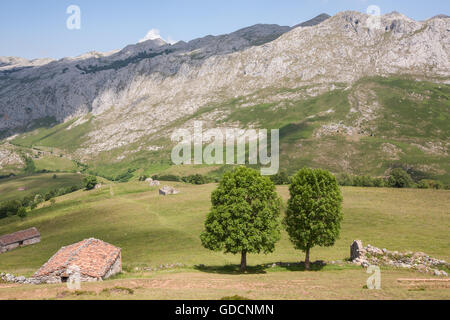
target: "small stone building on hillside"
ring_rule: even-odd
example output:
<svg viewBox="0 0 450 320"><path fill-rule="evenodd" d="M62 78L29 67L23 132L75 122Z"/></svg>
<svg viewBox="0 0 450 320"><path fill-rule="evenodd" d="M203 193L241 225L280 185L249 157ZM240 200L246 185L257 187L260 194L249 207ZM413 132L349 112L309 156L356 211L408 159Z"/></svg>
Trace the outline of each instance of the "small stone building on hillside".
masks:
<svg viewBox="0 0 450 320"><path fill-rule="evenodd" d="M17 248L41 242L41 236L38 230L34 227L29 229L20 231L10 234L0 236L0 254Z"/></svg>
<svg viewBox="0 0 450 320"><path fill-rule="evenodd" d="M164 186L163 188L159 189L159 194L164 196L171 195L175 195L179 193L179 191L173 188L168 186Z"/></svg>
<svg viewBox="0 0 450 320"><path fill-rule="evenodd" d="M75 268L79 270L80 276L80 281L85 282L100 281L108 278L122 271L121 249L98 239L91 238L62 248L46 263L34 274L33 278L41 283L59 283L69 281L70 271Z"/></svg>

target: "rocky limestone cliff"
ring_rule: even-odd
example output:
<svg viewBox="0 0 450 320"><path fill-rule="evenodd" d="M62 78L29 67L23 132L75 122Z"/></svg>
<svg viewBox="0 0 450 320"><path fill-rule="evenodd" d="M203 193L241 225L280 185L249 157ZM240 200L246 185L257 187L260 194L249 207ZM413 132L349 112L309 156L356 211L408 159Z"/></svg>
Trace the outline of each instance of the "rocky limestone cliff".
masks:
<svg viewBox="0 0 450 320"><path fill-rule="evenodd" d="M228 35L212 36L171 45L158 40L152 40L125 48L121 51L106 55L93 53L75 58L68 58L37 65L12 59L0 61L0 132L7 136L19 131L26 131L36 118L53 117L60 122L92 113L98 125L88 134L88 139L80 154L93 154L132 143L143 137L157 133L166 125L195 112L202 107L235 97L247 95L263 88L273 87L296 88L307 85L331 91L335 83L350 84L364 76L399 74L409 74L421 79L446 82L450 74L450 19L443 17L436 17L423 22L418 22L398 13L383 15L378 28L368 28L368 15L356 12L342 12L314 26L292 28L273 25L256 25ZM87 122L86 118L74 124Z"/></svg>

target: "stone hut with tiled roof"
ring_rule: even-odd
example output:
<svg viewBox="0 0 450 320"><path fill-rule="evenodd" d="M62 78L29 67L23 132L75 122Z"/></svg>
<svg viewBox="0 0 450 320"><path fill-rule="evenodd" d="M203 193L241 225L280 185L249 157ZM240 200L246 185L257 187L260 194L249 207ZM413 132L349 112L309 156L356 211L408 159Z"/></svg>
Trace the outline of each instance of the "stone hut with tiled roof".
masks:
<svg viewBox="0 0 450 320"><path fill-rule="evenodd" d="M20 231L10 234L0 236L0 254L20 247L34 244L39 243L41 239L41 235L37 229L33 227L29 229Z"/></svg>
<svg viewBox="0 0 450 320"><path fill-rule="evenodd" d="M121 249L112 245L97 239L91 238L62 248L32 276L41 283L59 283L69 281L70 269L77 268L80 272L80 279L85 282L100 281L121 272L122 268L121 257Z"/></svg>

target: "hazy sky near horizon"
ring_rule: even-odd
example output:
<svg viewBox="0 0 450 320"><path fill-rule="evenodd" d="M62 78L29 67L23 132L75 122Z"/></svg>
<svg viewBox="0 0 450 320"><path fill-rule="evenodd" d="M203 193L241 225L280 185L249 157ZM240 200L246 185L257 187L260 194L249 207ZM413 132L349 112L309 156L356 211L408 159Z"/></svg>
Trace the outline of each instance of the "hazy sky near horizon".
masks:
<svg viewBox="0 0 450 320"><path fill-rule="evenodd" d="M335 14L340 11L351 10L366 12L369 5L377 5L381 10L381 14L398 11L416 20L424 20L438 14L449 14L450 0L429 0L425 1L409 0L254 0L229 0L225 1L211 0L169 0L163 1L143 0L3 0L0 3L0 56L18 56L30 59L43 57L60 58L68 56L76 56L93 50L104 52L122 48L129 44L133 44L143 39L155 37L160 35L165 41L190 40L210 34L215 35L227 33L258 23L271 23L291 26L310 19L321 13ZM81 10L81 28L77 30L69 30L65 24L70 15L66 11L70 5L77 5Z"/></svg>

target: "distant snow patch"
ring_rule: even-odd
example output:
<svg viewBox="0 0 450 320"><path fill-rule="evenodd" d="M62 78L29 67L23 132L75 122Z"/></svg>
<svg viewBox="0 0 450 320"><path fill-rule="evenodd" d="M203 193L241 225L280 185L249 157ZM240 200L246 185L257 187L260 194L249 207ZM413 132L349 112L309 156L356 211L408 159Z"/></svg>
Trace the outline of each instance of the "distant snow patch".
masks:
<svg viewBox="0 0 450 320"><path fill-rule="evenodd" d="M161 37L160 30L158 29L152 28L154 29L149 30L144 38L140 39L139 42L140 43L150 40L153 40L160 39L167 43L171 44L175 44L177 41L173 39L169 36L167 39L167 40Z"/></svg>

